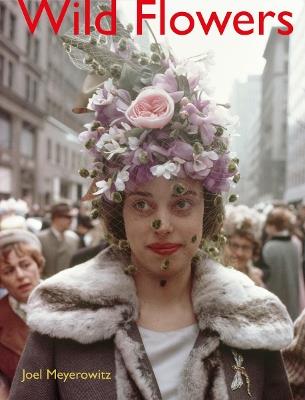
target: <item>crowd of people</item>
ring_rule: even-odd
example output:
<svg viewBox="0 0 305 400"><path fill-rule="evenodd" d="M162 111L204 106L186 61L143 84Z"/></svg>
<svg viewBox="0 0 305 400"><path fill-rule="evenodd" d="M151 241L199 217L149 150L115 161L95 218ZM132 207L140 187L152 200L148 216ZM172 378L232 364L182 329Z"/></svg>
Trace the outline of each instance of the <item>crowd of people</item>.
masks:
<svg viewBox="0 0 305 400"><path fill-rule="evenodd" d="M46 215L35 214L36 224L27 224L33 217L24 206L20 208L20 203L10 201L10 208L2 202L0 243L0 400L8 399L10 386L28 335L27 317L27 302L31 293L42 280L52 276L62 270L83 262L93 257L108 246L99 223L95 225L84 210L63 203L55 204ZM283 351L287 374L296 400L305 399L305 294L304 285L305 204L293 210L287 205L280 204L259 211L243 205L226 207L223 229L225 240L220 256L222 263L229 268L233 268L249 276L256 285L266 288L278 296L286 307L295 325L295 337L291 345Z"/></svg>

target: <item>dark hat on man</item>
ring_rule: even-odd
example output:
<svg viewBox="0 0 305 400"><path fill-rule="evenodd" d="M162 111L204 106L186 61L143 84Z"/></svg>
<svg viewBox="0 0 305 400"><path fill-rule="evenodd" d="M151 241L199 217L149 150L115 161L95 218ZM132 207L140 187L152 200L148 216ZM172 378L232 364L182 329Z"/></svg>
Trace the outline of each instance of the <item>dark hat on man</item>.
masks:
<svg viewBox="0 0 305 400"><path fill-rule="evenodd" d="M78 226L82 226L88 229L90 229L94 228L94 226L90 217L86 215L79 214L77 220L77 224Z"/></svg>
<svg viewBox="0 0 305 400"><path fill-rule="evenodd" d="M52 219L58 217L67 217L71 218L75 216L76 214L74 210L66 203L57 203L59 204L55 204L51 209L51 217Z"/></svg>

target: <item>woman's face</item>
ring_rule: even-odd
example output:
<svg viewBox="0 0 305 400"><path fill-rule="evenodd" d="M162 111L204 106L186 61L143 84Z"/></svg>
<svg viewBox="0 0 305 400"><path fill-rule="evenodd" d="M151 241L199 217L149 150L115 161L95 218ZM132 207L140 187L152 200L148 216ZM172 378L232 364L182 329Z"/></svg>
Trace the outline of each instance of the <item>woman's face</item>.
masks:
<svg viewBox="0 0 305 400"><path fill-rule="evenodd" d="M123 213L126 235L131 248L132 262L137 266L144 269L155 276L165 278L180 272L191 265L191 260L198 248L202 235L202 226L204 207L202 185L195 181L178 179L174 181L159 177L139 187L133 192L128 193L124 204ZM182 195L177 195L174 190L177 184L181 184L187 191ZM169 260L169 269L161 272L161 265L165 260Z"/></svg>
<svg viewBox="0 0 305 400"><path fill-rule="evenodd" d="M225 247L225 263L234 267L239 270L243 271L247 266L247 265L253 258L253 248L254 246L252 241L242 236L238 235L232 235L229 239Z"/></svg>
<svg viewBox="0 0 305 400"><path fill-rule="evenodd" d="M26 303L30 294L34 288L38 285L40 278L40 273L39 268L36 262L28 255L17 255L13 248L8 255L6 263L0 264L0 285L8 290L9 294L13 297L20 302Z"/></svg>

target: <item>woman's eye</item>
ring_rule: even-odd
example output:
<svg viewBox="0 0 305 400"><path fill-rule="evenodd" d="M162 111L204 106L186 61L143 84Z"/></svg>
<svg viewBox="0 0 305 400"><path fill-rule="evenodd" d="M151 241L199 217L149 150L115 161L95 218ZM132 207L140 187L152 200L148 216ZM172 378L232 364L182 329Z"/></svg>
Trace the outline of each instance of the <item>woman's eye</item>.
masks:
<svg viewBox="0 0 305 400"><path fill-rule="evenodd" d="M186 200L179 200L176 204L176 208L180 211L184 211L189 209L191 206L192 205L190 201Z"/></svg>
<svg viewBox="0 0 305 400"><path fill-rule="evenodd" d="M138 202L134 203L133 207L137 210L141 211L145 211L149 210L150 207L149 206L146 201L140 200L142 201L136 201Z"/></svg>

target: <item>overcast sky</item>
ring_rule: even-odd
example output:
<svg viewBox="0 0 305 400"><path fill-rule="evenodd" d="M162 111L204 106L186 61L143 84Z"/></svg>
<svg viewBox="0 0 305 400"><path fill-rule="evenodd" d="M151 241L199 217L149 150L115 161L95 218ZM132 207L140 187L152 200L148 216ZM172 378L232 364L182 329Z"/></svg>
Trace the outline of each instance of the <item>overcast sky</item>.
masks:
<svg viewBox="0 0 305 400"><path fill-rule="evenodd" d="M211 78L219 101L227 101L230 95L233 82L237 79L243 80L250 74L260 74L264 66L264 61L262 57L271 27L279 24L275 17L274 22L269 18L266 22L266 35L260 36L256 33L249 36L240 36L232 29L227 29L222 37L218 32L211 32L206 36L201 29L200 22L196 20L197 26L193 33L183 36L177 36L168 29L167 38L178 56L192 56L208 50L213 50L216 61ZM166 0L166 6L167 20L175 13L179 11L186 11L195 16L195 11L201 11L203 15L208 17L212 11L216 11L221 18L227 10L235 13L239 11L250 11L258 22L258 11L273 11L277 14L282 11L291 11L294 15L293 22L294 26L303 6L303 0L181 0ZM135 23L135 0L117 0L118 7ZM144 11L156 13L159 17L158 6L145 6ZM158 33L159 27L153 20L151 24L155 32ZM159 5L159 0L155 1Z"/></svg>

